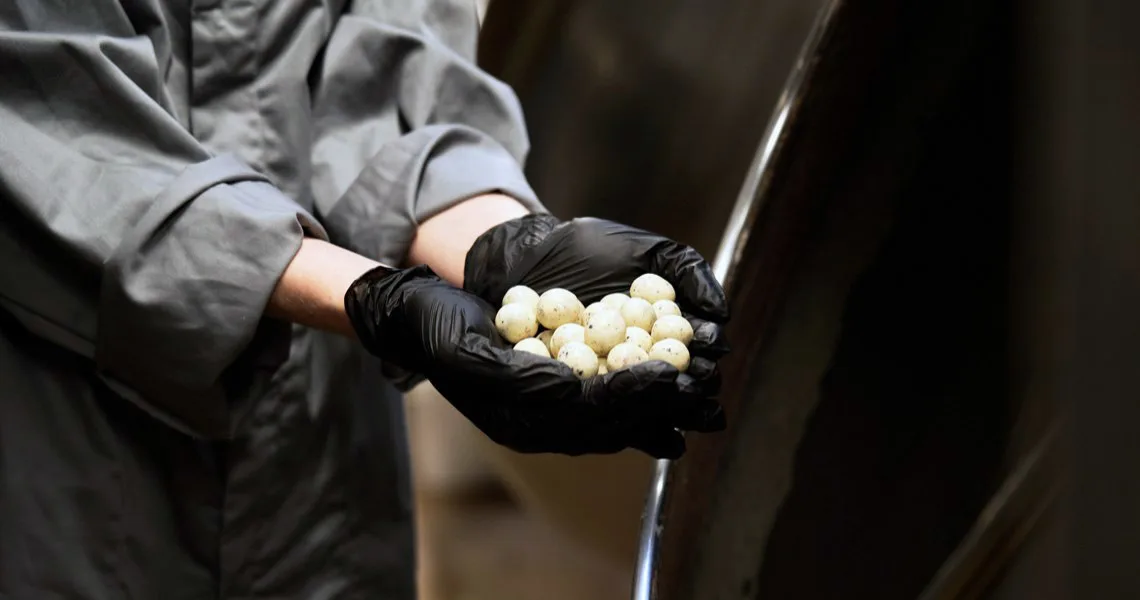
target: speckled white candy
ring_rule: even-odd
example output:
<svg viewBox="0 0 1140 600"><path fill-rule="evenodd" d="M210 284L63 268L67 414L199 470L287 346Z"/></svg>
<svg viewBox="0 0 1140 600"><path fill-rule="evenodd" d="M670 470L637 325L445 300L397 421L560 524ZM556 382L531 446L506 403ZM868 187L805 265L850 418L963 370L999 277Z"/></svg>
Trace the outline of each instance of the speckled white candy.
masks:
<svg viewBox="0 0 1140 600"><path fill-rule="evenodd" d="M630 296L633 298L640 298L646 300L651 303L661 300L666 300L675 301L676 296L673 286L663 278L655 274L648 273L640 276L632 283L630 290Z"/></svg>
<svg viewBox="0 0 1140 600"><path fill-rule="evenodd" d="M629 296L623 293L611 293L602 298L600 302L620 311L621 307L630 299Z"/></svg>
<svg viewBox="0 0 1140 600"><path fill-rule="evenodd" d="M586 326L588 323L589 318L601 310L612 308L599 301L592 303L583 310L579 321L581 325Z"/></svg>
<svg viewBox="0 0 1140 600"><path fill-rule="evenodd" d="M553 332L549 343L550 351L552 356L557 356L561 348L566 344L572 342L576 342L585 343L585 328L576 323L568 323L561 326Z"/></svg>
<svg viewBox="0 0 1140 600"><path fill-rule="evenodd" d="M537 308L539 300L539 294L531 288L522 285L518 285L510 288L505 294L502 301L502 305L513 304L523 304L529 306L531 310L537 312Z"/></svg>
<svg viewBox="0 0 1140 600"><path fill-rule="evenodd" d="M624 342L636 345L647 352L652 348L653 340L649 332L639 327L627 327Z"/></svg>
<svg viewBox="0 0 1140 600"><path fill-rule="evenodd" d="M681 311L678 305L674 302L670 300L658 300L652 304L657 320L664 316L671 315L681 316Z"/></svg>
<svg viewBox="0 0 1140 600"><path fill-rule="evenodd" d="M514 350L518 351L531 353L548 358L552 357L551 356L547 345L537 338L531 337L519 341L514 346Z"/></svg>
<svg viewBox="0 0 1140 600"><path fill-rule="evenodd" d="M651 331L654 322L656 318L652 305L646 300L639 298L632 298L622 306L621 315L625 321L627 326L638 327L647 331Z"/></svg>
<svg viewBox="0 0 1140 600"><path fill-rule="evenodd" d="M674 339L679 341L686 346L691 342L694 334L693 328L687 319L681 316L671 315L667 315L657 319L653 326L651 333L653 341L657 342L664 339Z"/></svg>
<svg viewBox="0 0 1140 600"><path fill-rule="evenodd" d="M617 310L605 306L594 313L588 321L585 333L585 343L599 356L604 356L615 346L623 341L627 327L625 321Z"/></svg>
<svg viewBox="0 0 1140 600"><path fill-rule="evenodd" d="M534 311L524 304L506 304L500 308L495 317L495 324L500 334L511 343L516 343L521 340L535 335L539 329Z"/></svg>
<svg viewBox="0 0 1140 600"><path fill-rule="evenodd" d="M649 357L648 353L643 349L635 344L623 342L613 347L607 357L606 363L609 369L614 371L632 366L639 363L647 361Z"/></svg>
<svg viewBox="0 0 1140 600"><path fill-rule="evenodd" d="M535 337L544 343L548 349L548 353L553 357L553 352L549 350L551 345L551 339L554 332L550 330L543 330Z"/></svg>
<svg viewBox="0 0 1140 600"><path fill-rule="evenodd" d="M537 313L537 320L545 328L555 330L560 326L567 323L578 323L583 306L574 294L567 290L560 288L553 288L543 293L539 299Z"/></svg>
<svg viewBox="0 0 1140 600"><path fill-rule="evenodd" d="M672 365L682 372L686 371L689 365L690 359L688 348L678 340L672 339L664 339L656 342L648 353L650 360L662 360Z"/></svg>
<svg viewBox="0 0 1140 600"><path fill-rule="evenodd" d="M599 363L597 356L584 342L570 342L562 346L558 354L558 360L569 366L577 377L584 379L592 377L597 374Z"/></svg>

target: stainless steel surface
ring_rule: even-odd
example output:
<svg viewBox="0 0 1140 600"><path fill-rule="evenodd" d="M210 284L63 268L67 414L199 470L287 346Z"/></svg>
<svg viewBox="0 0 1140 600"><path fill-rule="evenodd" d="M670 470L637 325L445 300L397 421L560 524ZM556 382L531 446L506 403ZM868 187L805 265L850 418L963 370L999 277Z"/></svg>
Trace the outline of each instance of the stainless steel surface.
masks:
<svg viewBox="0 0 1140 600"><path fill-rule="evenodd" d="M769 173L769 166L790 115L798 104L804 81L809 75L810 67L835 12L843 0L832 0L822 9L805 41L774 111L730 216L713 263L714 272L722 283L728 284L729 276L747 239L747 228L762 203L762 185ZM659 540L663 525L661 521L663 501L666 493L671 465L670 461L662 460L657 463L653 481L646 499L633 592L633 600L651 600L656 577Z"/></svg>

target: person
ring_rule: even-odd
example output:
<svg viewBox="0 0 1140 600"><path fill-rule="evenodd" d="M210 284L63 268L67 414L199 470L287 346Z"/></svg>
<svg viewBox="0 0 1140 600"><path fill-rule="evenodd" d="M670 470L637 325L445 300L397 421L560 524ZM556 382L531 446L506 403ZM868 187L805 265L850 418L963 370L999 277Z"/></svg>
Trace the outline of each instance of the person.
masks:
<svg viewBox="0 0 1140 600"><path fill-rule="evenodd" d="M476 7L458 0L7 0L0 13L0 598L175 599L401 599L414 597L413 537L406 442L399 392L425 378L492 440L521 452L609 453L632 447L657 457L677 457L685 450L681 431L717 431L726 425L716 398L728 304L707 263L691 247L604 219L556 219L538 200L521 171L529 145L520 107L510 88L475 67ZM504 291L513 285L572 288L586 302L620 290L643 271L671 278L695 326L692 366L685 374L658 360L583 381L559 362L514 351L497 336L492 317Z"/></svg>

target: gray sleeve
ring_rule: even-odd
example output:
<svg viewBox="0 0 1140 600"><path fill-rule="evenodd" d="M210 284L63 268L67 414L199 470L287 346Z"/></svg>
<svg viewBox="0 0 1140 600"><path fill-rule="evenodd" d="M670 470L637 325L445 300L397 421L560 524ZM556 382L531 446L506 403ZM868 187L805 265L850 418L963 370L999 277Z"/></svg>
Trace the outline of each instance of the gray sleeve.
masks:
<svg viewBox="0 0 1140 600"><path fill-rule="evenodd" d="M150 41L109 25L102 33L43 33L0 20L0 284L0 309L12 313L34 332L94 361L99 376L148 410L191 433L208 437L225 437L227 418L222 375L253 340L270 293L306 233L324 238L322 226L250 168L230 158L211 156L163 107L161 77ZM114 24L114 12L98 13Z"/></svg>
<svg viewBox="0 0 1140 600"><path fill-rule="evenodd" d="M358 0L338 19L325 53L315 94L314 201L335 242L367 256L393 264L401 264L419 223L451 205L481 193L500 192L517 198L533 212L546 212L525 179L522 166L530 146L520 104L511 88L478 68L474 61L478 29L476 3L471 0Z"/></svg>

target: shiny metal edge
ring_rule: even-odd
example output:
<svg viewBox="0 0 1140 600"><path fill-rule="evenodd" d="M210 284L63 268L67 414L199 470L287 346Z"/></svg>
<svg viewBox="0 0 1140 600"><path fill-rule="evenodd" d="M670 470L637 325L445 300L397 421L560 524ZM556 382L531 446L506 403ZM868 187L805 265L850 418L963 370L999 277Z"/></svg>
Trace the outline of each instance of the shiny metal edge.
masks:
<svg viewBox="0 0 1140 600"><path fill-rule="evenodd" d="M722 284L729 285L729 274L735 269L747 240L747 230L762 205L762 186L765 182L779 142L783 138L789 117L800 101L805 83L823 40L844 0L832 0L822 8L814 23L786 82L730 216L723 236L713 262L714 273ZM644 506L631 600L654 600L660 541L663 528L663 504L672 466L672 461L661 459L656 462L654 474Z"/></svg>
<svg viewBox="0 0 1140 600"><path fill-rule="evenodd" d="M633 591L633 600L650 600L652 596L652 585L655 579L656 559L661 530L660 520L665 488L671 462L665 458L656 461L655 470L642 515L642 525L639 541L639 551L637 559Z"/></svg>
<svg viewBox="0 0 1140 600"><path fill-rule="evenodd" d="M783 137L786 124L792 111L799 105L804 85L827 31L844 0L833 0L822 8L814 23L786 82L737 200L729 217L725 231L713 262L714 273L723 284L727 284L728 276L736 265L747 239L746 231L762 204L762 187L779 142Z"/></svg>

